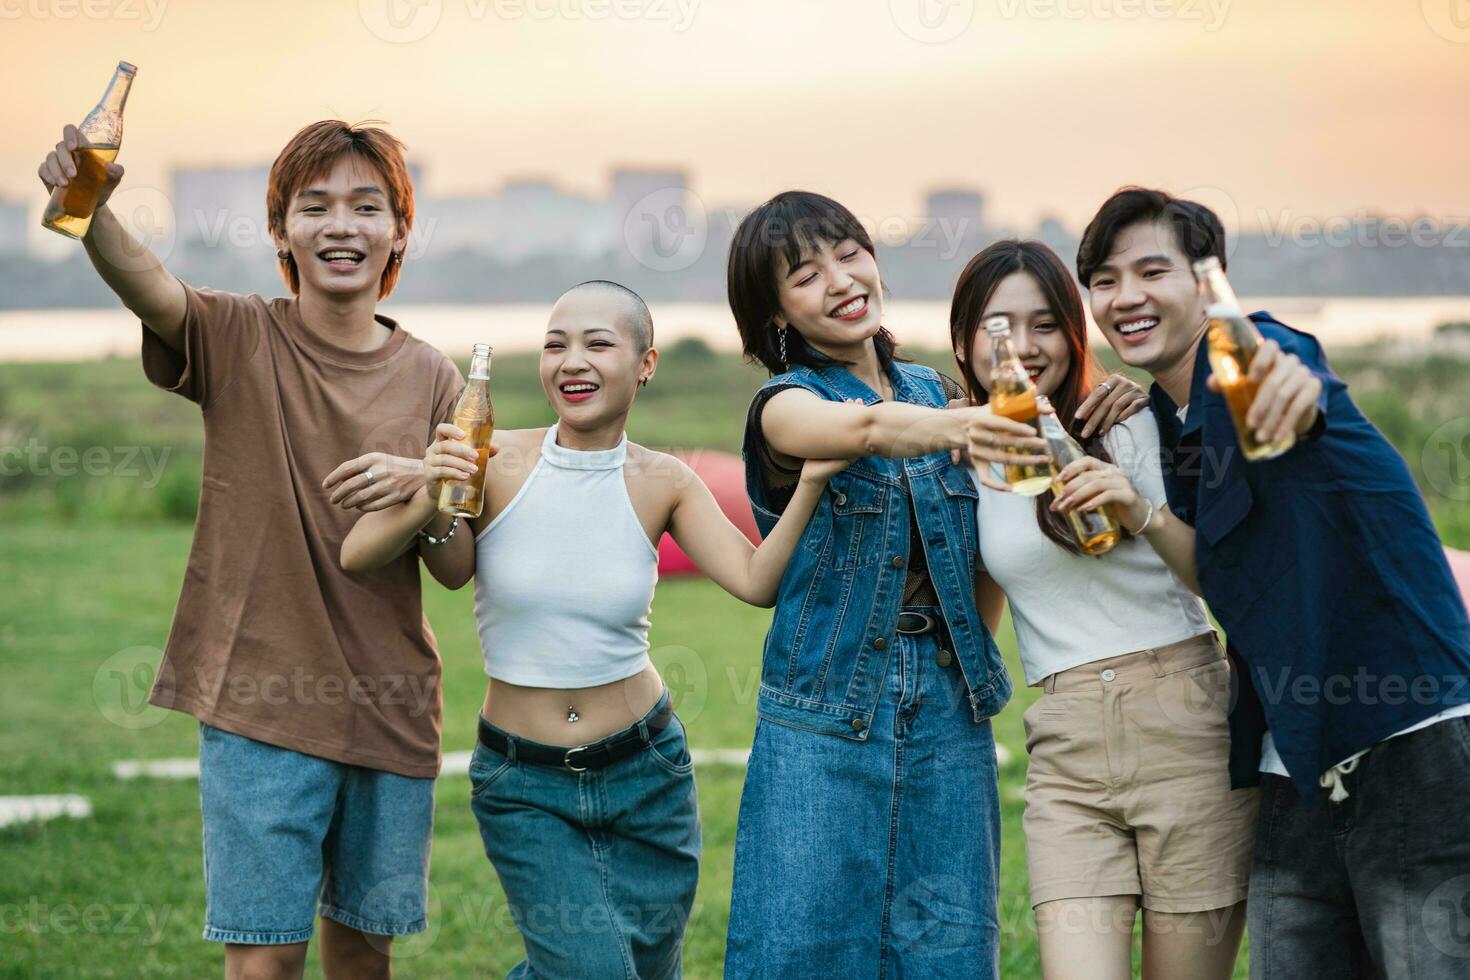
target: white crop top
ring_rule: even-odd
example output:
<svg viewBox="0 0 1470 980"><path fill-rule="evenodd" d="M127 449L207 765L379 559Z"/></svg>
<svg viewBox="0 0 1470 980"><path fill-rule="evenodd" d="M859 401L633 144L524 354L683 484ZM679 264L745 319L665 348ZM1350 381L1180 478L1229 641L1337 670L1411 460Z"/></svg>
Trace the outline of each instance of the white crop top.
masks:
<svg viewBox="0 0 1470 980"><path fill-rule="evenodd" d="M597 686L633 676L647 667L651 602L658 575L658 555L635 512L625 484L626 435L613 449L586 452L558 446L555 424L544 437L540 457L522 489L476 538L475 611L487 675L517 685L564 689Z"/></svg>
<svg viewBox="0 0 1470 980"><path fill-rule="evenodd" d="M1182 641L1212 629L1203 604L1172 572L1144 538L1128 538L1102 557L1087 557L1070 552L1048 539L1037 526L1036 500L979 486L979 543L984 566L1009 600L1027 684L1033 685L1049 675L1090 662ZM1160 440L1156 418L1148 409L1113 426L1102 439L1115 463L1127 474L1139 494L1159 508L1167 507L1159 450ZM996 478L1003 479L998 465L991 470Z"/></svg>

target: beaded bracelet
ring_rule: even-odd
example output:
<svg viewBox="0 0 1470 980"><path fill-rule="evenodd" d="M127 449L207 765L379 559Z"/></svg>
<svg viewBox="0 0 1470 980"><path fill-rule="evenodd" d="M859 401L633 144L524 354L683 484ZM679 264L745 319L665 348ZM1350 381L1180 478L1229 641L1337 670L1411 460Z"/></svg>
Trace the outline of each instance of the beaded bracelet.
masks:
<svg viewBox="0 0 1470 980"><path fill-rule="evenodd" d="M420 529L417 533L421 537L429 544L433 546L438 546L447 542L453 537L461 519L456 515L452 520L448 530L443 537L437 538L428 533L426 530Z"/></svg>

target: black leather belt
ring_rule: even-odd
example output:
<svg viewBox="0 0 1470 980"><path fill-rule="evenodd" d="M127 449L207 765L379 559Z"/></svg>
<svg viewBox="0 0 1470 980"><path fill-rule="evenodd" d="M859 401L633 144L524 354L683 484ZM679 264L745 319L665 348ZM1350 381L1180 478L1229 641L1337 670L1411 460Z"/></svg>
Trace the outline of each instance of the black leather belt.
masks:
<svg viewBox="0 0 1470 980"><path fill-rule="evenodd" d="M514 758L538 765L578 772L602 768L641 751L648 741L636 726L591 744L571 747L548 746L515 738ZM481 718L479 722L478 739L487 748L502 755L510 756L511 752L508 738ZM649 736L662 731L669 725L674 713L671 703L666 703L662 712L647 719L647 729Z"/></svg>
<svg viewBox="0 0 1470 980"><path fill-rule="evenodd" d="M897 633L905 635L917 635L932 632L939 626L939 620L927 614L913 611L903 611L899 613L897 624Z"/></svg>

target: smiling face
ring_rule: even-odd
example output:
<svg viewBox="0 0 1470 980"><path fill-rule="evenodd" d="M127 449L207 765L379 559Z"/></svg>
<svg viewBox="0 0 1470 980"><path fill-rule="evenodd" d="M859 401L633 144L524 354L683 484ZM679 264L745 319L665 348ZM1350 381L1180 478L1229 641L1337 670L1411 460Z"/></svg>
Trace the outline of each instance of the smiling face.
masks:
<svg viewBox="0 0 1470 980"><path fill-rule="evenodd" d="M540 377L549 401L561 419L578 428L593 428L627 416L640 380L653 377L659 355L654 348L642 350L627 314L625 303L603 291L592 289L576 289L559 298L551 313L540 362Z"/></svg>
<svg viewBox="0 0 1470 980"><path fill-rule="evenodd" d="M371 164L356 155L344 155L324 175L303 185L292 197L285 213L285 242L277 245L288 248L299 274L301 289L339 298L368 294L376 298L384 271L394 252L401 254L407 239L398 235L398 225L389 202L385 179Z"/></svg>
<svg viewBox="0 0 1470 980"><path fill-rule="evenodd" d="M1115 237L1113 250L1090 277L1089 302L1095 322L1118 356L1128 365L1142 368L1156 376L1178 366L1181 360L1189 358L1206 325L1189 259L1182 251L1172 229L1165 222L1141 222L1122 229Z"/></svg>
<svg viewBox="0 0 1470 980"><path fill-rule="evenodd" d="M981 317L981 321L996 315L1005 315L1010 319L1013 347L1040 395L1051 397L1062 384L1072 364L1071 345L1037 281L1029 272L1011 273L998 283ZM992 345L986 330L976 331L968 358L982 387L989 392L989 377L991 369Z"/></svg>
<svg viewBox="0 0 1470 980"><path fill-rule="evenodd" d="M844 351L868 341L881 330L883 313L882 287L875 258L855 240L848 239L833 243L818 241L803 250L797 264L789 267L784 258L778 257L776 270L779 311L776 325L795 329L807 343L826 353Z"/></svg>

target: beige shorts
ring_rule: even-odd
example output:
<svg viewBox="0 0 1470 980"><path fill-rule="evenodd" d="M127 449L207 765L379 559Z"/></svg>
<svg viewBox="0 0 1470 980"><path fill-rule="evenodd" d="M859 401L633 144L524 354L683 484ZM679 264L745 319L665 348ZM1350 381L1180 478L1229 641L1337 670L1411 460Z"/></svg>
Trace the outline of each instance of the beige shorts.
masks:
<svg viewBox="0 0 1470 980"><path fill-rule="evenodd" d="M1046 692L1023 714L1029 763L1025 793L1024 827L1033 907L1059 899L1136 895L1145 909L1175 914L1227 907L1246 898L1258 805L1256 789L1231 790L1228 771L1230 666L1213 632L1165 646L1090 663L1046 677L1038 686Z"/></svg>

